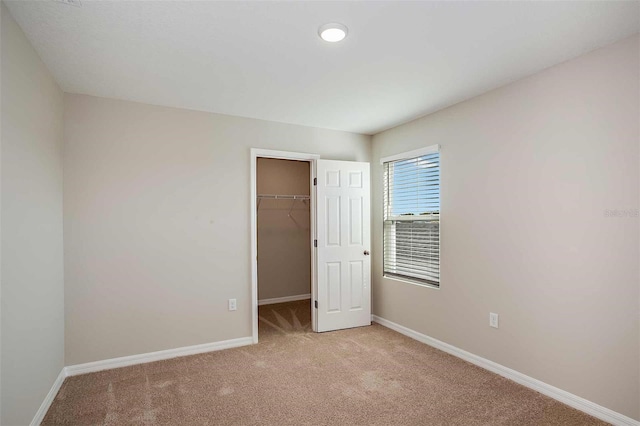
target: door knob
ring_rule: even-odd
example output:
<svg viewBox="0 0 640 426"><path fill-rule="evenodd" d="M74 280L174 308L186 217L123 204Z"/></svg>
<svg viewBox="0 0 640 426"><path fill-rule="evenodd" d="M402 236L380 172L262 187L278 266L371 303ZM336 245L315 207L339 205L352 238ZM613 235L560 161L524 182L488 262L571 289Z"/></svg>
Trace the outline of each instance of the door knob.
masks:
<svg viewBox="0 0 640 426"><path fill-rule="evenodd" d="M370 252L367 250L365 250L364 253L364 255L370 255Z"/></svg>

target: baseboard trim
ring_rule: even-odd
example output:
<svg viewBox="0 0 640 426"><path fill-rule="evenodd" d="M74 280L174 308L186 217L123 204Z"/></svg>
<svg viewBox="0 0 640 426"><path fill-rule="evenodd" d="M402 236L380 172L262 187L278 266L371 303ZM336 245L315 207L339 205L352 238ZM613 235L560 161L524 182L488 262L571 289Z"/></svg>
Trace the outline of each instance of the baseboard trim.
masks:
<svg viewBox="0 0 640 426"><path fill-rule="evenodd" d="M423 334L373 314L372 321L421 342L445 352L525 386L599 419L610 423L616 426L640 426L640 422L624 415L580 397L509 368Z"/></svg>
<svg viewBox="0 0 640 426"><path fill-rule="evenodd" d="M273 304L295 301L311 299L311 294L303 294L299 295L290 296L275 298L258 300L258 306Z"/></svg>
<svg viewBox="0 0 640 426"><path fill-rule="evenodd" d="M52 403L60 389L66 377L140 364L169 359L182 356L186 356L232 348L254 344L252 337L245 337L230 340L190 346L110 359L99 361L63 367L61 371L31 422L29 426L36 426L40 425Z"/></svg>
<svg viewBox="0 0 640 426"><path fill-rule="evenodd" d="M64 368L62 369L42 403L30 424L32 426L39 426L42 422L48 410L56 396L62 385L66 376L66 372Z"/></svg>
<svg viewBox="0 0 640 426"><path fill-rule="evenodd" d="M169 359L177 357L192 355L249 345L254 343L252 337L244 337L224 341L209 343L166 350L116 358L68 366L64 368L66 376L73 376L111 369Z"/></svg>

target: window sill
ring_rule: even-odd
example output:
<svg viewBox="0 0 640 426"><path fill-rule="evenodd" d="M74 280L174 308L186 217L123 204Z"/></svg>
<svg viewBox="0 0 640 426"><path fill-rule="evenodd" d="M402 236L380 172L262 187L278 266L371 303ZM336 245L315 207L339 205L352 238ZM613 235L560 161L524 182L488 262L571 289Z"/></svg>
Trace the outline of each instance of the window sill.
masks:
<svg viewBox="0 0 640 426"><path fill-rule="evenodd" d="M384 275L383 273L383 278L390 280L417 286L434 290L440 290L440 286L437 286L430 284L418 281L411 280L407 278L402 278L394 276Z"/></svg>

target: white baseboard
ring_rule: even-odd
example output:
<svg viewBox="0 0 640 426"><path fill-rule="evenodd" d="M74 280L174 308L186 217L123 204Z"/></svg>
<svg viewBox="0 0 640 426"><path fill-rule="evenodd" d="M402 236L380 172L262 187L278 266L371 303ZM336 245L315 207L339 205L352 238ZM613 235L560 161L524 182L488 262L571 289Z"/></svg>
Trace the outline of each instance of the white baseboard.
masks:
<svg viewBox="0 0 640 426"><path fill-rule="evenodd" d="M32 426L39 426L43 420L48 410L56 396L62 385L66 377L66 373L64 368L63 368L56 379L47 395L39 408L30 424Z"/></svg>
<svg viewBox="0 0 640 426"><path fill-rule="evenodd" d="M300 295L289 296L276 298L258 300L258 306L273 304L289 302L310 299L312 294L302 294Z"/></svg>
<svg viewBox="0 0 640 426"><path fill-rule="evenodd" d="M553 386L479 356L463 350L378 316L372 314L372 321L421 342L469 362L543 394L597 418L617 426L640 426L640 422L624 415Z"/></svg>
<svg viewBox="0 0 640 426"><path fill-rule="evenodd" d="M253 344L253 337L244 337L223 341L184 347L141 354L110 359L68 366L64 368L66 376L72 376L134 365L169 359L182 356L186 356L244 346Z"/></svg>
<svg viewBox="0 0 640 426"><path fill-rule="evenodd" d="M30 425L37 426L42 422L46 414L62 385L66 377L95 372L110 369L134 365L169 359L182 356L193 355L254 344L252 337L240 338L217 342L190 346L135 355L116 358L64 367L61 371L49 392L39 408Z"/></svg>

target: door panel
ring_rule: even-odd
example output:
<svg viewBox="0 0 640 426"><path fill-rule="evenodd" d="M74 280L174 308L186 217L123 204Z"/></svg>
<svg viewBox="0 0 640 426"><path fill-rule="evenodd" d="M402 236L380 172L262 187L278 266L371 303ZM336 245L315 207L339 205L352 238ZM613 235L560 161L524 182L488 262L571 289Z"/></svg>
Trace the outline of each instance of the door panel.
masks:
<svg viewBox="0 0 640 426"><path fill-rule="evenodd" d="M363 280L364 276L363 272L364 266L362 261L352 261L349 263L350 269L350 282L351 294L350 300L351 304L350 309L360 309L362 308L364 284Z"/></svg>
<svg viewBox="0 0 640 426"><path fill-rule="evenodd" d="M363 207L362 209L363 198L349 198L349 219L350 221L348 225L349 233L349 241L350 245L362 245L363 243L362 237L363 233L363 228L362 215Z"/></svg>
<svg viewBox="0 0 640 426"><path fill-rule="evenodd" d="M326 262L327 276L327 312L341 312L341 266L340 262Z"/></svg>
<svg viewBox="0 0 640 426"><path fill-rule="evenodd" d="M339 246L340 244L341 219L340 210L340 196L326 196L326 244L329 246Z"/></svg>
<svg viewBox="0 0 640 426"><path fill-rule="evenodd" d="M371 318L371 265L370 256L366 254L370 249L370 191L369 164L356 162L317 160L317 236L318 287L317 296L317 331L327 331L369 325Z"/></svg>

